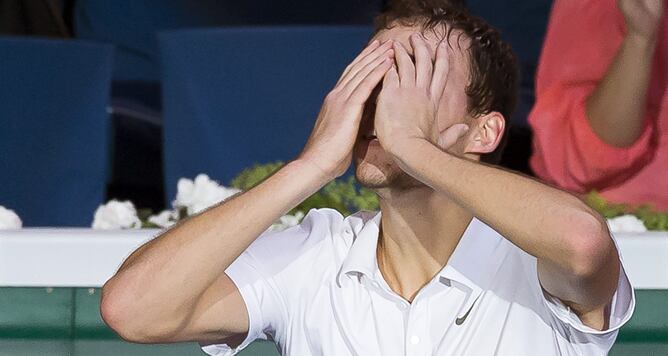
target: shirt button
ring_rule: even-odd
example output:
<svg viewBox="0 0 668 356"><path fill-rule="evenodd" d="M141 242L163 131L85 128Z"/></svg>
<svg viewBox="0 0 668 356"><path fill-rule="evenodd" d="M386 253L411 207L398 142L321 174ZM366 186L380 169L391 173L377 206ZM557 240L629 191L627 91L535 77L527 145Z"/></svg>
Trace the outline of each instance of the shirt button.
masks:
<svg viewBox="0 0 668 356"><path fill-rule="evenodd" d="M344 232L346 235L350 235L351 234L351 230L349 228L345 228L347 229L344 229Z"/></svg>
<svg viewBox="0 0 668 356"><path fill-rule="evenodd" d="M421 339L417 336L415 335L410 338L410 343L414 345L415 345L419 344L420 340Z"/></svg>

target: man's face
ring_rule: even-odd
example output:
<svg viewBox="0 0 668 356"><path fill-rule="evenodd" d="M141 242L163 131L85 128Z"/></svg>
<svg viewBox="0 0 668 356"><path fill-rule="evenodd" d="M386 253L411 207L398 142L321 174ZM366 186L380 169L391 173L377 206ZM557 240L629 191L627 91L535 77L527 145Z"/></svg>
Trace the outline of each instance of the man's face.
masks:
<svg viewBox="0 0 668 356"><path fill-rule="evenodd" d="M357 180L364 186L371 188L384 188L389 187L405 189L424 185L401 170L388 153L384 151L377 139L369 139L364 136L373 132L374 128L375 105L377 96L381 89L379 85L373 93L366 104L357 141L353 152L354 156ZM465 91L469 79L468 60L468 55L464 50L468 44L464 36L458 36L458 32L453 32L450 37L449 58L449 72L444 92L439 103L436 118L439 132L457 123L467 123L467 97ZM401 43L412 57L413 51L408 37L413 33L422 31L420 27L396 26L390 29L378 32L371 40L377 39L382 42L390 39ZM423 33L430 48L432 61L435 57L436 47L443 36L443 28L436 34L428 30ZM462 141L448 150L455 154L462 154L464 147Z"/></svg>

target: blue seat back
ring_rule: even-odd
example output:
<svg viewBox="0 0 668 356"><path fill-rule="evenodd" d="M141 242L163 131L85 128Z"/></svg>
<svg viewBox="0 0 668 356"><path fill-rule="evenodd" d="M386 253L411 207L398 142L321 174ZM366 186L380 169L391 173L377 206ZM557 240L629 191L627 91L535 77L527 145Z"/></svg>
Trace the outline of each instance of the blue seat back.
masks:
<svg viewBox="0 0 668 356"><path fill-rule="evenodd" d="M159 36L162 62L165 172L165 186L168 200L174 198L177 180L181 177L193 177L199 173L206 173L226 184L243 169L253 164L294 159L304 144L312 128L324 97L333 86L343 70L364 46L371 33L371 28L356 26L326 27L272 27L177 31L164 33Z"/></svg>
<svg viewBox="0 0 668 356"><path fill-rule="evenodd" d="M0 204L16 211L27 226L85 226L90 224L96 207L103 201L108 167L107 149L109 125L106 107L108 102L113 50L111 46L74 41L63 41L0 37Z"/></svg>
<svg viewBox="0 0 668 356"><path fill-rule="evenodd" d="M221 26L257 25L318 24L371 24L373 16L379 12L382 5L382 0L255 0L249 1L215 0L163 0L159 1L147 0L77 0L75 4L74 24L76 37L115 44L117 48L114 72L114 80L127 81L154 81L159 79L156 35L158 31Z"/></svg>

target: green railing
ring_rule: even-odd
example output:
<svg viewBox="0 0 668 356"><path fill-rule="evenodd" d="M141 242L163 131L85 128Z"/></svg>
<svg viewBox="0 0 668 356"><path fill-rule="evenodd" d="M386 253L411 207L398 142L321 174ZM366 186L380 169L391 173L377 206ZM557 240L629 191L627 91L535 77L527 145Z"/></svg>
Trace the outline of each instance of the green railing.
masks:
<svg viewBox="0 0 668 356"><path fill-rule="evenodd" d="M162 356L181 355L203 355L198 346L193 343L166 345L140 345L123 342L104 324L99 315L100 289L76 288L25 288L5 287L0 289L0 355L5 356L45 355L54 356L66 355L70 356L87 355L158 355ZM622 329L611 355L642 355L646 356L661 355L668 355L668 290L638 290L636 312L630 322ZM278 355L273 344L265 342L256 342L240 354L246 356L270 356Z"/></svg>

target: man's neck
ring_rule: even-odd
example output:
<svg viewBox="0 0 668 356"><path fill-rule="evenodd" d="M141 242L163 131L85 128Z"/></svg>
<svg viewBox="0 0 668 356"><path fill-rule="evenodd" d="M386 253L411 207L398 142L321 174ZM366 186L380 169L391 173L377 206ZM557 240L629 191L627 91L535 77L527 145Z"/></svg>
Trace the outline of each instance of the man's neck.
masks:
<svg viewBox="0 0 668 356"><path fill-rule="evenodd" d="M420 289L425 285L445 266L472 218L471 213L441 194L436 193L432 189L425 187L398 192L386 191L379 194L382 214L380 235L377 250L377 258L380 271L391 288L405 299L411 302Z"/></svg>

